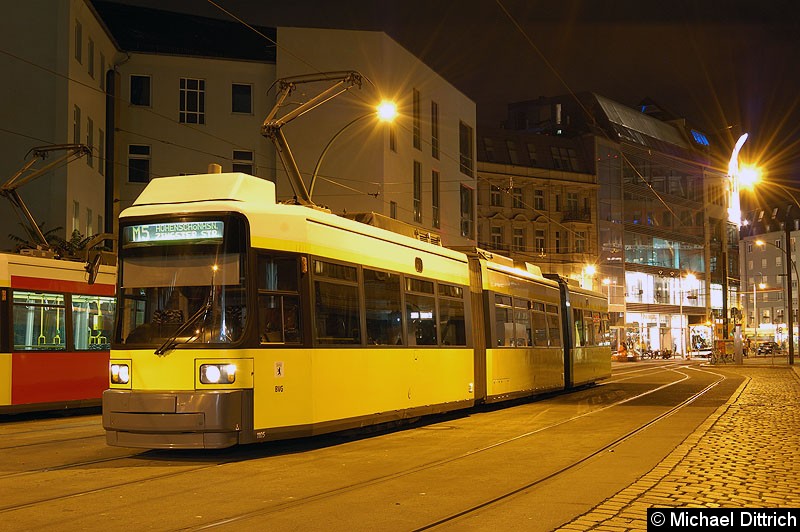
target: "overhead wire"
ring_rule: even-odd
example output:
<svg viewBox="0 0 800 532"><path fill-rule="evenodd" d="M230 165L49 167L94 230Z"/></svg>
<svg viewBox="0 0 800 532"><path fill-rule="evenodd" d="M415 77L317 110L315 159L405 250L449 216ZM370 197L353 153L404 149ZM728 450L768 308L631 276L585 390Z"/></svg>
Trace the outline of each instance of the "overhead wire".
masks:
<svg viewBox="0 0 800 532"><path fill-rule="evenodd" d="M212 5L216 7L224 13L259 35L271 44L290 54L308 67L316 73L323 73L323 70L310 63L268 36L259 31L240 17L229 10L224 8L216 0L206 0ZM560 226L574 237L580 236L579 232L563 224L558 220L552 217L547 213L536 209L530 205L524 202L524 206L544 218L551 223ZM460 165L460 154L457 156L445 150L440 149L440 154L451 161L454 165ZM491 185L491 181L479 174L476 168L473 168L473 179L484 181ZM327 176L326 181L337 184L345 188L355 191L352 187L348 187L336 181L339 177ZM440 184L450 182L459 184L463 183L463 179L455 178L445 178L440 180ZM397 127L403 129L407 133L414 134L408 127L404 127L401 123L396 123ZM431 142L427 139L419 138L428 149L432 146ZM369 103L358 93L351 93L363 103ZM458 233L461 229L460 225L451 225L446 225ZM412 209L405 209L396 204L396 208L413 215ZM362 195L376 197L376 194L364 191L359 191ZM398 183L406 184L408 181L399 180ZM478 193L477 186L473 192ZM319 178L324 179L322 175L318 175ZM476 155L473 160L477 161ZM385 206L386 201L382 200ZM472 222L477 222L477 219Z"/></svg>
<svg viewBox="0 0 800 532"><path fill-rule="evenodd" d="M500 9L509 19L512 24L544 62L547 67L556 77L566 89L571 97L576 101L578 105L584 112L592 124L597 124L596 120L594 116L584 105L562 77L555 67L547 59L530 37L521 25L502 3L502 0L495 0ZM623 161L632 169L635 174L641 181L666 209L677 222L680 226L684 226L681 219L666 200L662 196L642 174L630 160L624 152L620 151L620 155ZM604 128L597 128L607 140L613 141Z"/></svg>

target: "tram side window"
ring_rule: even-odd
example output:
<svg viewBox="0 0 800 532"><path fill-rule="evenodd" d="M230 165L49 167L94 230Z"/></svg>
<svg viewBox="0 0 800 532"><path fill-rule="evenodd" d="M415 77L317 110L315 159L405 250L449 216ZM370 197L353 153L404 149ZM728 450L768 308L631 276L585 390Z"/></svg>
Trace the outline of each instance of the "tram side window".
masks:
<svg viewBox="0 0 800 532"><path fill-rule="evenodd" d="M401 283L399 275L394 273L365 269L363 270L366 313L367 341L372 345L403 345L402 330Z"/></svg>
<svg viewBox="0 0 800 532"><path fill-rule="evenodd" d="M411 346L424 345L437 345L436 315L434 289L433 282L406 277L406 316L408 327L408 340L407 345Z"/></svg>
<svg viewBox="0 0 800 532"><path fill-rule="evenodd" d="M561 325L559 317L559 311L557 306L548 304L546 307L550 346L562 346Z"/></svg>
<svg viewBox="0 0 800 532"><path fill-rule="evenodd" d="M300 343L302 339L300 326L300 302L298 296L280 295L259 294L260 343Z"/></svg>
<svg viewBox="0 0 800 532"><path fill-rule="evenodd" d="M13 314L14 348L18 350L66 350L65 315L65 302L63 294L23 291L13 291Z"/></svg>
<svg viewBox="0 0 800 532"><path fill-rule="evenodd" d="M298 292L298 274L297 259L293 257L279 257L262 255L258 258L258 284L259 290L275 291Z"/></svg>
<svg viewBox="0 0 800 532"><path fill-rule="evenodd" d="M451 346L467 346L465 315L465 308L463 288L458 286L441 283L438 285L439 305L439 319L442 345Z"/></svg>
<svg viewBox="0 0 800 532"><path fill-rule="evenodd" d="M585 341L584 346L591 346L596 345L594 329L593 315L591 311L585 310L583 319L585 336Z"/></svg>
<svg viewBox="0 0 800 532"><path fill-rule="evenodd" d="M532 346L532 336L529 310L530 302L526 300L515 299L514 303L515 339L516 347Z"/></svg>
<svg viewBox="0 0 800 532"><path fill-rule="evenodd" d="M548 326L544 304L540 302L534 302L532 315L533 321L533 345L539 347L545 347L549 345L548 340Z"/></svg>
<svg viewBox="0 0 800 532"><path fill-rule="evenodd" d="M343 344L361 344L359 299L357 281L357 271L355 267L314 260L315 283L315 323L317 339L320 344L338 345Z"/></svg>
<svg viewBox="0 0 800 532"><path fill-rule="evenodd" d="M495 324L496 346L513 346L514 336L513 311L511 306L512 300L510 296L506 296L495 294Z"/></svg>
<svg viewBox="0 0 800 532"><path fill-rule="evenodd" d="M593 335L592 341L593 339L592 345L597 345L595 346L603 345L603 335L602 324L599 312L593 312L592 315L592 322L591 320Z"/></svg>
<svg viewBox="0 0 800 532"><path fill-rule="evenodd" d="M298 274L297 259L293 257L278 257L262 255L258 258L259 322L260 340L261 344L272 343L283 343L296 344L302 342L301 313L300 300L298 292Z"/></svg>
<svg viewBox="0 0 800 532"><path fill-rule="evenodd" d="M584 311L581 309L577 309L573 308L573 320L575 331L575 347L581 347L587 345L586 340L586 330L584 320Z"/></svg>
<svg viewBox="0 0 800 532"><path fill-rule="evenodd" d="M602 341L601 345L606 346L611 346L611 334L609 324L609 316L606 312L601 315L601 335Z"/></svg>
<svg viewBox="0 0 800 532"><path fill-rule="evenodd" d="M86 295L72 295L72 324L73 336L76 350L104 350L110 348L110 336L112 332L116 303L113 297Z"/></svg>

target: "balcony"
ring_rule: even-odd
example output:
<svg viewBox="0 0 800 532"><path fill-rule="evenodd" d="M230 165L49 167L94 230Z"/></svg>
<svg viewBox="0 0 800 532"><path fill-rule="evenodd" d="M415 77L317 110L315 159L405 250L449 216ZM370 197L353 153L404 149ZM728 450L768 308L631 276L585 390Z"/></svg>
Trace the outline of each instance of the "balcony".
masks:
<svg viewBox="0 0 800 532"><path fill-rule="evenodd" d="M562 211L562 222L581 222L590 223L592 216L591 209L570 209L568 210Z"/></svg>

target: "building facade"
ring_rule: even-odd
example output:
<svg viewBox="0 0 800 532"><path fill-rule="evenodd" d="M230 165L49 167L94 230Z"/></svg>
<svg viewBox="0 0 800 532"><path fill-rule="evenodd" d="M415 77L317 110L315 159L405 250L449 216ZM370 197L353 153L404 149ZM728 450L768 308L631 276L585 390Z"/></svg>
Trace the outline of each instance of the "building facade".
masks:
<svg viewBox="0 0 800 532"><path fill-rule="evenodd" d="M596 240L589 249L596 249L594 276L580 275L581 281L607 293L618 337L637 351L668 350L683 354L710 349L714 340L732 336L734 323L729 317L738 310L738 276L729 272L738 272L738 236L735 223L728 219L728 179L706 135L687 126L684 121L655 116L653 105L636 110L595 94L585 94L541 99L511 104L506 128L551 137L567 137L583 147L593 165L586 170L596 182Z"/></svg>
<svg viewBox="0 0 800 532"><path fill-rule="evenodd" d="M60 0L56 3L39 1L15 4L11 13L17 20L30 20L0 37L4 49L12 52L0 59L13 77L33 80L29 92L7 83L4 123L11 126L0 131L14 156L0 163L8 177L24 165L24 156L33 145L78 142L90 146L92 155L26 185L20 193L47 228L63 227L67 237L75 228L85 235L113 231L118 213L133 202L149 180L155 177L206 172L210 164L219 164L223 171L241 171L276 182L280 200L292 200L293 192L271 141L263 136L260 128L275 102L277 78L349 69L360 72L364 81L360 90L352 90L287 125L284 131L304 179L310 181L316 164L321 164L313 191L315 202L341 213L372 212L408 223L448 245L474 245L476 227L475 104L382 32L249 27L239 23L101 1ZM343 133L342 127L370 111L381 98L396 101L401 116L389 127L365 119ZM14 227L10 209L1 209L7 227ZM27 30L41 26L43 35ZM290 100L303 99L299 91Z"/></svg>
<svg viewBox="0 0 800 532"><path fill-rule="evenodd" d="M444 246L475 245L477 190L475 144L476 114L475 103L414 56L382 32L297 28L278 28L277 78L328 72L357 71L364 78L360 88L355 87L291 122L283 129L303 177L309 181L315 167L319 167L312 197L315 203L327 206L335 212L373 212L405 222L424 231L439 235ZM375 108L382 101L392 101L397 105L398 116L390 125L374 120ZM283 170L279 167L277 183L279 197L288 198L293 194ZM301 86L309 92L295 97L301 102L332 84L323 82Z"/></svg>
<svg viewBox="0 0 800 532"><path fill-rule="evenodd" d="M769 209L758 209L749 213L745 218L741 230L740 260L741 268L741 287L740 300L742 334L753 342L774 341L784 345L788 342L789 328L789 313L791 311L795 342L797 346L798 340L798 273L796 261L797 239L800 235L800 220L794 206L788 209L783 205ZM791 282L792 301L788 300L787 282ZM787 242L787 223L788 227L788 247Z"/></svg>
<svg viewBox="0 0 800 532"><path fill-rule="evenodd" d="M0 134L4 156L0 160L0 181L5 182L30 160L29 151L37 146L80 143L89 146L91 155L57 168L19 188L18 192L45 233L56 231L68 239L75 230L86 236L109 230L112 221L105 195L108 167L106 156L109 136L113 135L107 124L107 73L122 57L112 38L90 3L83 0L33 0L29 2L14 2L4 6L4 17L16 23L6 24L0 35L0 67L7 81L0 90L3 101ZM0 222L6 230L0 233L0 249L11 249L15 245L8 233L22 239L28 238L10 204L6 202L0 208ZM66 152L53 152L50 157L57 158Z"/></svg>
<svg viewBox="0 0 800 532"><path fill-rule="evenodd" d="M537 264L543 271L572 279L591 289L598 253L597 214L598 188L590 156L580 139L557 137L505 129L480 128L478 143L478 247L511 257L517 261Z"/></svg>

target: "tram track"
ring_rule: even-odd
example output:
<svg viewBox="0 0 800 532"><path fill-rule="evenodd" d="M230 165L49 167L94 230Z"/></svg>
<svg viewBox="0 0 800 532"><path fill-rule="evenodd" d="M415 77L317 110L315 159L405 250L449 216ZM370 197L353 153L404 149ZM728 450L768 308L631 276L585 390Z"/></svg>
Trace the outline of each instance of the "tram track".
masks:
<svg viewBox="0 0 800 532"><path fill-rule="evenodd" d="M456 456L434 461L388 475L322 492L264 509L256 510L202 525L177 530L205 530L233 525L246 520L259 518L335 496L355 493L376 485L466 459L516 441L633 401L658 392L687 380L689 376L685 375L680 379L647 391L539 428ZM414 529L419 531L428 530L457 520L489 507L500 503L539 484L548 481L573 469L602 454L611 450L657 423L671 416L692 403L722 382L727 377L717 373L718 379L675 406L613 440L576 461L549 474L527 483L522 486L451 515ZM667 370L677 372L673 367Z"/></svg>
<svg viewBox="0 0 800 532"><path fill-rule="evenodd" d="M659 371L674 374L679 374L679 378L644 391L579 413L523 433L508 437L460 454L430 461L383 475L377 476L282 502L271 506L237 514L202 525L179 529L201 530L219 527L265 516L327 499L353 494L365 489L459 462L524 439L645 397L684 382L690 378L686 368L680 367L661 367ZM79 470L96 465L135 461L135 466L163 465L167 456L170 461L178 462L188 456L198 459L212 459L213 463L182 466L179 471L171 471L120 482L114 482L89 489L77 490L0 507L0 514L8 514L17 510L32 509L78 498L111 493L118 490L191 475L236 463L266 457L262 447L254 446L238 450L234 455L222 460L204 453L178 454L157 451L76 462L6 475L0 479L23 476L34 476L38 473L57 471ZM571 469L599 454L609 450L694 401L724 379L723 374L716 381L667 411L626 433L570 465L518 488L420 528L422 530L455 520L491 505L496 505L522 491ZM284 452L297 452L297 446L309 445L309 449L320 448L323 444L288 442L277 447L271 446L267 455L277 456ZM610 379L604 384L611 384L618 379ZM634 377L627 375L621 380L627 380Z"/></svg>

